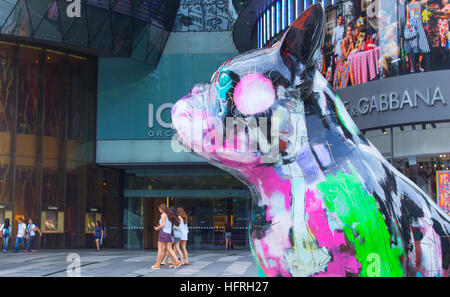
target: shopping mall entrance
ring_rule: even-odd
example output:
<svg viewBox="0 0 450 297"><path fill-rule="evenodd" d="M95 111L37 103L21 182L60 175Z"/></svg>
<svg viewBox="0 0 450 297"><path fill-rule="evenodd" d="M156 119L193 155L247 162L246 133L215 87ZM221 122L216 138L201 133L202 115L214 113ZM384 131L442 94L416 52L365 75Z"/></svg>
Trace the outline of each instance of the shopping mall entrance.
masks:
<svg viewBox="0 0 450 297"><path fill-rule="evenodd" d="M189 216L188 221L189 233L187 246L191 249L225 249L224 227L227 220L231 222L233 230L232 235L233 249L248 249L248 226L251 200L249 191L244 185L232 176L218 169L208 166L197 166L175 167L168 167L131 170L126 170L125 177L124 234L124 249L156 249L158 233L153 227L158 225L160 215L158 210L159 204L165 204L171 207L182 207Z"/></svg>

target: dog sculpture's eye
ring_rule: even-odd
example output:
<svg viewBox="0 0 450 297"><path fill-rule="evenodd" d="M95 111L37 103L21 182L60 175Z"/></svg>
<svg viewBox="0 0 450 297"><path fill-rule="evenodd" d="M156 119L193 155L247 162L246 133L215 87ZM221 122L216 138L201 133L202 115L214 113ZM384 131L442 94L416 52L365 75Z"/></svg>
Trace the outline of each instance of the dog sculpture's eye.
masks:
<svg viewBox="0 0 450 297"><path fill-rule="evenodd" d="M230 70L225 70L220 73L217 80L217 86L216 86L218 94L221 100L226 100L228 92L231 90L233 86L233 82L232 73Z"/></svg>
<svg viewBox="0 0 450 297"><path fill-rule="evenodd" d="M231 79L229 75L226 73L224 72L220 74L218 81L220 87L222 88L227 86L227 85L231 83Z"/></svg>
<svg viewBox="0 0 450 297"><path fill-rule="evenodd" d="M275 90L271 80L260 74L249 74L243 77L236 86L233 96L236 107L243 115L252 115L264 112L275 102Z"/></svg>

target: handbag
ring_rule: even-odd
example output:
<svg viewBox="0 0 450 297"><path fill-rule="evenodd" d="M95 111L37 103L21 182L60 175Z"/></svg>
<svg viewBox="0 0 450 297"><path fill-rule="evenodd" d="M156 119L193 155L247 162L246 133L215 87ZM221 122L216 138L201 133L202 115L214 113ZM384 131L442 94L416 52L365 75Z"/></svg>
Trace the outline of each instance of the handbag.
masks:
<svg viewBox="0 0 450 297"><path fill-rule="evenodd" d="M410 40L416 38L417 36L417 31L415 27L411 25L409 25L405 27L404 32L404 37L406 40Z"/></svg>

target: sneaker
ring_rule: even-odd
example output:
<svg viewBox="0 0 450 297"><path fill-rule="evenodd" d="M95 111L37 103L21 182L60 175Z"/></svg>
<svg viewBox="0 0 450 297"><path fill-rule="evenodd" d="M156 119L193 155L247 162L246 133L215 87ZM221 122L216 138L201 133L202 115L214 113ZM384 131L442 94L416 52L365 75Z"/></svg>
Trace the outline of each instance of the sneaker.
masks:
<svg viewBox="0 0 450 297"><path fill-rule="evenodd" d="M182 265L180 261L177 261L176 265L173 267L176 269Z"/></svg>
<svg viewBox="0 0 450 297"><path fill-rule="evenodd" d="M28 250L24 250L25 254L26 253L30 252Z"/></svg>
<svg viewBox="0 0 450 297"><path fill-rule="evenodd" d="M151 269L155 270L160 269L160 266L155 264L156 265L151 266Z"/></svg>
<svg viewBox="0 0 450 297"><path fill-rule="evenodd" d="M32 253L37 253L37 250L32 250Z"/></svg>

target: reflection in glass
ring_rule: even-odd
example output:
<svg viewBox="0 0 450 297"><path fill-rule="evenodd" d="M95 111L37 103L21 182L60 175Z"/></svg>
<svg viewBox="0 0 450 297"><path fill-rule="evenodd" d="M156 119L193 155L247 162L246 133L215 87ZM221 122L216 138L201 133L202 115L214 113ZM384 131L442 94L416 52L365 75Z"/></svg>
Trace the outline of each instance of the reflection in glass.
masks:
<svg viewBox="0 0 450 297"><path fill-rule="evenodd" d="M14 122L15 96L16 82L14 79L16 70L15 63L13 63L14 55L14 45L12 44L0 42L0 144L0 204L4 205L10 202L10 164L11 138Z"/></svg>
<svg viewBox="0 0 450 297"><path fill-rule="evenodd" d="M88 168L97 168L93 164L94 149L95 145L93 141L95 132L96 88L96 59L78 56L70 53L23 44L0 41L0 209L32 219L42 225L42 230L55 231L45 234L40 241L41 247L53 248L72 247L85 247L84 229L82 228L88 193L101 202L95 205L101 207L103 196L111 195L106 191L102 192L102 170L90 170L90 176ZM7 21L9 28L13 28L14 12ZM89 180L98 181L88 192ZM65 213L62 220L58 224L58 212ZM59 211L52 212L56 207Z"/></svg>

